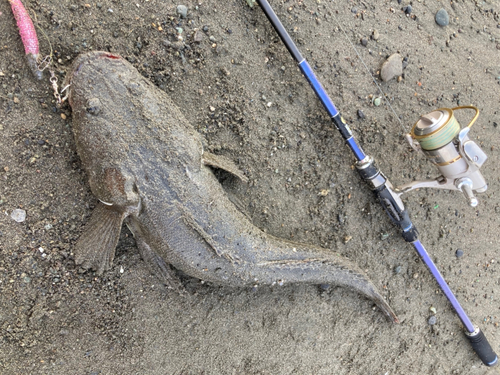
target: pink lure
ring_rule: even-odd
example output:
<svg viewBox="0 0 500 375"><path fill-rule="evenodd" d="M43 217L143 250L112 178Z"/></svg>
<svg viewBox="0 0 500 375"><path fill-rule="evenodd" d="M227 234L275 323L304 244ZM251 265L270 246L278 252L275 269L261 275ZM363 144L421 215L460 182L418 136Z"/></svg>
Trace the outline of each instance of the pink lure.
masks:
<svg viewBox="0 0 500 375"><path fill-rule="evenodd" d="M25 48L25 52L27 56L28 63L35 76L40 80L42 77L42 71L39 70L37 62L39 54L39 47L37 35L32 21L28 13L20 0L10 0L12 10L17 23L22 41Z"/></svg>

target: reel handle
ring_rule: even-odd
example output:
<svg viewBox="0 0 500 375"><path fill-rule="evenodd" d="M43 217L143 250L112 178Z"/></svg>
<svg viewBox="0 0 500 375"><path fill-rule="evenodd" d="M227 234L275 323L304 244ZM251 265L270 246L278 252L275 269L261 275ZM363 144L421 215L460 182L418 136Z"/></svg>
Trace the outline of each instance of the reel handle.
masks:
<svg viewBox="0 0 500 375"><path fill-rule="evenodd" d="M498 362L498 358L496 353L493 350L490 344L483 333L478 327L474 332L470 333L469 332L465 332L466 337L470 342L473 349L484 364L489 367L496 366Z"/></svg>

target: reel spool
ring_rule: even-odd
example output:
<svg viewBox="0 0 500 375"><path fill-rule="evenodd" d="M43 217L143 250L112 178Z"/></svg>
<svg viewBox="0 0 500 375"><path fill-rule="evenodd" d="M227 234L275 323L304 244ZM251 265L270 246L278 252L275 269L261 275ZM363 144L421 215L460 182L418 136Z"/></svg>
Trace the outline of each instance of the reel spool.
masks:
<svg viewBox="0 0 500 375"><path fill-rule="evenodd" d="M408 184L401 186L396 189L399 195L418 188L436 188L462 191L472 207L477 206L478 201L474 194L487 191L487 183L479 170L488 157L477 144L469 138L468 134L471 127L479 115L479 110L473 106L461 106L454 108L441 108L422 116L414 125L410 133L406 135L406 139L414 150L423 152L431 163L439 169L442 175L433 180L415 181ZM460 109L473 109L476 113L466 128L461 128L452 111Z"/></svg>

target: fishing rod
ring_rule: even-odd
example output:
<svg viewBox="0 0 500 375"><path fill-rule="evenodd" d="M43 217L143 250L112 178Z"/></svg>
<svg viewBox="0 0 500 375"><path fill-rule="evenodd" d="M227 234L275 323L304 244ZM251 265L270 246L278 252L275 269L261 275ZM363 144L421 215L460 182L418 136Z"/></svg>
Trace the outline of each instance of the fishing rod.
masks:
<svg viewBox="0 0 500 375"><path fill-rule="evenodd" d="M472 323L420 241L417 230L411 221L400 197L403 193L417 188L428 187L462 191L473 207L479 204L473 193L486 191L487 185L479 170L488 156L467 136L470 128L479 115L478 108L471 106L458 107L452 109L442 108L421 117L407 137L410 144L415 150L422 151L443 175L433 180L417 181L395 188L376 165L374 159L363 151L356 141L351 130L313 72L312 68L301 54L294 42L271 7L267 0L256 0L304 75L331 118L335 126L357 159L356 168L363 180L367 183L378 199L393 223L400 229L403 239L412 245L426 265L453 307L465 328L464 332L475 352L486 366L493 366L497 364L498 358L482 331ZM461 129L453 114L453 110L464 109L475 109L476 114L467 127Z"/></svg>

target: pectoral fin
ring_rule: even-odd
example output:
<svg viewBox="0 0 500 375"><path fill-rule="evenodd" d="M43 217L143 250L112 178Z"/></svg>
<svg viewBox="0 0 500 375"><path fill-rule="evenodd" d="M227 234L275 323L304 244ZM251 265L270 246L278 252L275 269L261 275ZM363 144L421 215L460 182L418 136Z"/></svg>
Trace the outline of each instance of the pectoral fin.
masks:
<svg viewBox="0 0 500 375"><path fill-rule="evenodd" d="M86 225L83 233L78 240L75 246L75 262L86 269L91 268L95 270L99 276L111 267L114 258L116 246L118 242L123 221L126 215L126 212L120 212L111 207L106 206L102 203L98 203L89 221Z"/></svg>
<svg viewBox="0 0 500 375"><path fill-rule="evenodd" d="M217 168L222 169L238 177L244 182L248 182L248 179L233 161L226 157L221 155L216 155L205 151L202 157L202 161L205 165L209 165Z"/></svg>

